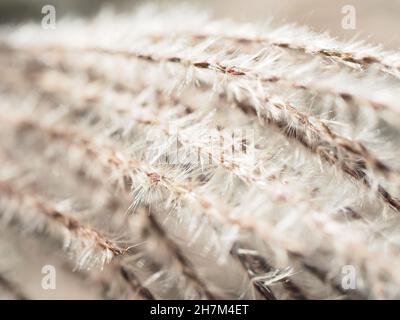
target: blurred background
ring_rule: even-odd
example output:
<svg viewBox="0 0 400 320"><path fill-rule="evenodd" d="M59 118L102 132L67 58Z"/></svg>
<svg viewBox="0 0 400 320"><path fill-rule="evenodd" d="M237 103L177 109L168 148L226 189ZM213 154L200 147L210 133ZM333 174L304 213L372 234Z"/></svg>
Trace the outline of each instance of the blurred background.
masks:
<svg viewBox="0 0 400 320"><path fill-rule="evenodd" d="M201 9L206 9L212 12L215 16L233 18L237 20L248 22L254 20L260 21L265 20L272 16L276 24L293 22L307 25L316 31L328 31L334 36L344 39L350 39L356 36L375 44L383 44L387 49L400 49L400 0L270 0L207 0L175 1L115 0L25 0L0 0L0 23L17 23L27 20L34 20L41 21L41 8L47 4L55 5L57 13L57 18L67 15L73 15L88 16L93 15L105 4L114 7L118 10L126 12L145 2L155 2L170 5L176 5L180 2L191 3ZM341 26L343 15L341 11L344 5L353 5L356 9L357 24L355 30L344 30Z"/></svg>

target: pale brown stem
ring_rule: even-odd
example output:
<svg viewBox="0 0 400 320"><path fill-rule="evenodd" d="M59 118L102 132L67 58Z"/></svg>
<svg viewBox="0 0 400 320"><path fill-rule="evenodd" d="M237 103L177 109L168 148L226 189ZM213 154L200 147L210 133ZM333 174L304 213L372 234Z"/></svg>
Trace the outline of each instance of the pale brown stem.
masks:
<svg viewBox="0 0 400 320"><path fill-rule="evenodd" d="M52 204L46 201L39 199L37 195L30 193L26 190L17 189L11 183L4 181L0 181L0 192L9 199L13 199L33 208L39 212L45 217L51 221L65 228L70 232L78 237L82 237L84 239L91 240L99 249L111 252L115 256L123 255L127 250L120 247L111 241L101 236L99 232L89 227L82 224L70 214L57 210Z"/></svg>
<svg viewBox="0 0 400 320"><path fill-rule="evenodd" d="M177 267L193 287L199 294L200 297L204 297L208 299L215 299L216 297L209 289L206 284L198 275L190 261L185 257L180 248L167 234L167 233L161 225L156 219L150 209L146 208L143 213L143 217L145 218L146 224L142 231L145 239L149 239L152 237L156 237L158 243L169 255Z"/></svg>

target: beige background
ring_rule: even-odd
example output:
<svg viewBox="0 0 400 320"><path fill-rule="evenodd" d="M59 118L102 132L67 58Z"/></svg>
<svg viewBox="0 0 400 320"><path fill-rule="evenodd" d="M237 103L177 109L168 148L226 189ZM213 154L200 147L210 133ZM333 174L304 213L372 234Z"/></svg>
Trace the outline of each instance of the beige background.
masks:
<svg viewBox="0 0 400 320"><path fill-rule="evenodd" d="M45 4L55 4L59 16L67 14L92 15L105 3L126 11L143 2L159 2L174 5L179 2L192 3L200 8L204 8L213 12L219 17L229 17L243 21L262 21L272 16L277 24L292 22L309 25L316 31L328 31L335 36L347 39L357 36L361 39L367 39L370 43L378 44L382 43L387 48L400 49L400 0L205 0L179 1L161 0L157 1L131 0L117 0L111 1L101 0L0 0L0 22L6 23L31 19L39 20L41 16L41 7ZM341 11L342 7L348 4L355 5L357 16L357 27L355 31L341 29L341 22L343 15Z"/></svg>
<svg viewBox="0 0 400 320"><path fill-rule="evenodd" d="M259 20L271 15L277 23L294 22L308 25L317 31L330 31L331 34L339 37L349 39L357 35L361 39L367 39L371 42L376 43L381 43L392 49L400 49L400 0L394 0L294 0L244 0L216 1L206 0L207 3L214 4L219 15L230 16L246 21L253 19ZM343 16L341 12L342 7L348 4L355 6L357 21L356 30L342 30L341 23Z"/></svg>

